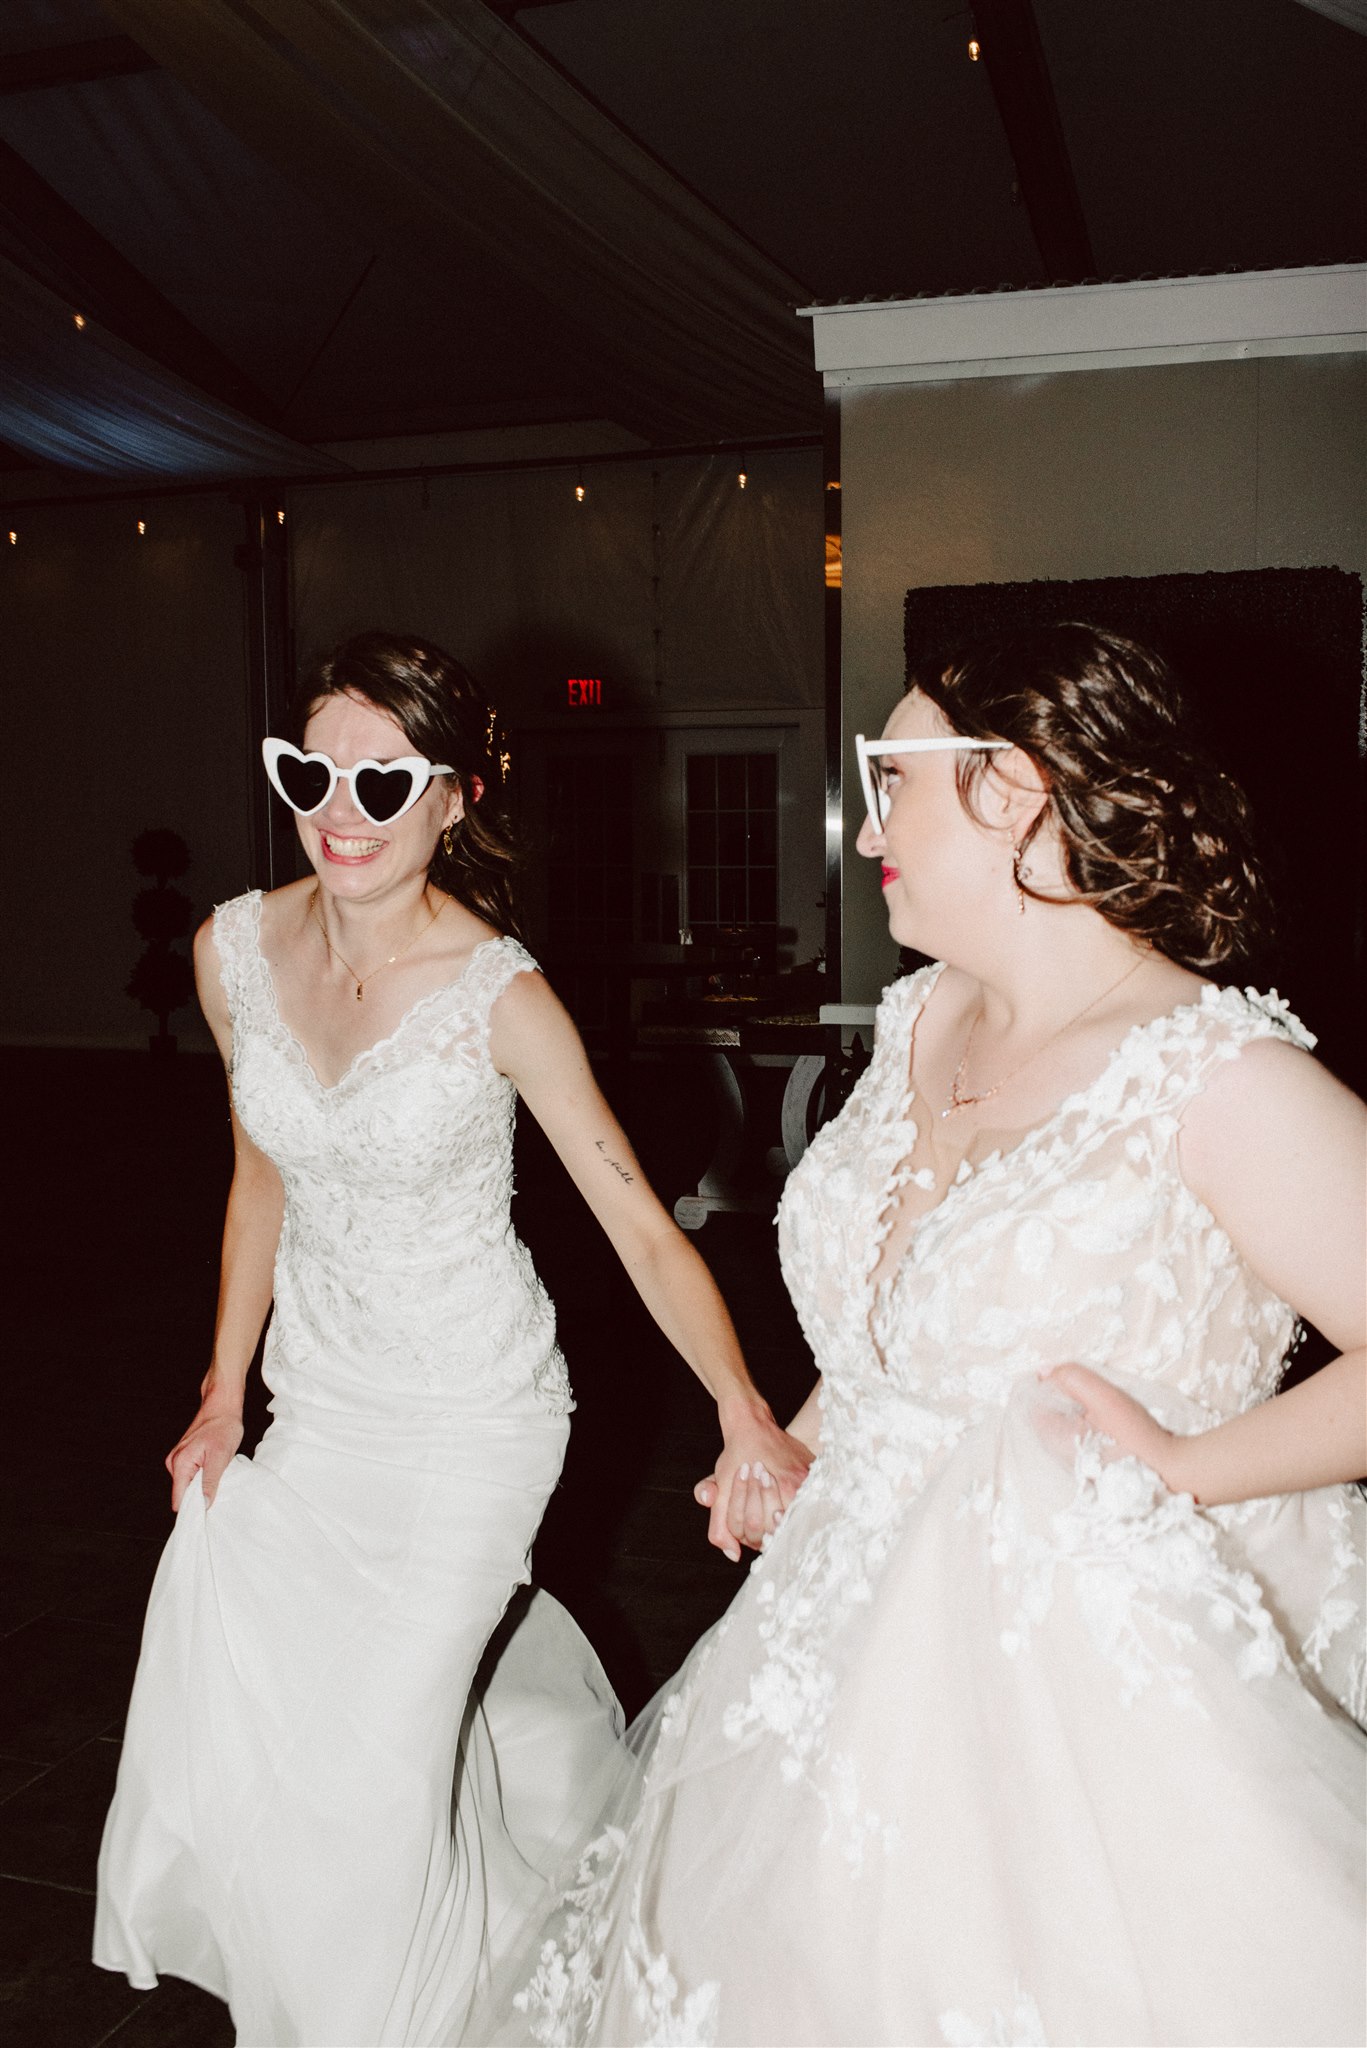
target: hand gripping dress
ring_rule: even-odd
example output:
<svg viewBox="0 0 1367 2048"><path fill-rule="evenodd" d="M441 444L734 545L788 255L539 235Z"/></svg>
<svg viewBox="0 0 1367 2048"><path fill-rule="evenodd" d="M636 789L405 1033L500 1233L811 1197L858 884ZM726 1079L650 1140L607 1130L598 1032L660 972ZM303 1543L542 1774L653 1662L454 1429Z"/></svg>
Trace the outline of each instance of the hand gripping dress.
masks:
<svg viewBox="0 0 1367 2048"><path fill-rule="evenodd" d="M1260 1283L1182 1179L1177 1142L1184 1109L1220 1063L1264 1035L1310 1042L1279 1001L1224 989L1130 1032L1099 1077L1017 1144L961 1171L885 1281L871 1281L895 1189L925 1172L907 1080L912 1029L938 972L930 968L890 989L879 1012L876 1056L841 1116L821 1132L790 1180L779 1215L783 1270L825 1381L822 1450L800 1495L727 1614L633 1732L640 1781L597 1837L482 2038L605 2048L642 2044L873 2048L981 2044L1361 2044L1364 2037L1364 1739L1341 1703L1363 1710L1362 1500L1348 1488L1203 1512L1132 1458L1108 1463L1037 1373L1070 1359L1098 1368L1179 1430L1203 1429L1272 1394L1294 1333L1293 1314Z"/></svg>
<svg viewBox="0 0 1367 2048"><path fill-rule="evenodd" d="M527 1572L528 1549L562 1462L571 1404L551 1306L509 1221L514 1090L489 1060L489 1015L502 990L534 962L508 938L480 944L460 978L422 1000L332 1088L322 1087L280 1016L259 941L259 893L221 906L213 928L232 1020L231 1093L243 1127L279 1168L286 1194L264 1368L274 1418L253 1459L234 1458L208 1510L197 1477L187 1492L152 1591L118 1780L100 1858L95 1960L146 1988L165 1970L227 1999L242 2043L322 2048L458 2039L473 1987L574 1839L576 1810L617 1748L616 1704L594 1656L564 1611L538 1593L515 1630L505 1624L491 1680L470 1696L486 1645Z"/></svg>

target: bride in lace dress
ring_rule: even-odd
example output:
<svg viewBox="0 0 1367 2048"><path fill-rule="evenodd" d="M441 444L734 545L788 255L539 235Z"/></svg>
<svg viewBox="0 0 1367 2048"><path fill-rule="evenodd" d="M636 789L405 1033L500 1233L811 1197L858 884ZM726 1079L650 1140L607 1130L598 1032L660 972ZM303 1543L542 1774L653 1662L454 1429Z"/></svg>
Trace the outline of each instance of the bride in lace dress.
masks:
<svg viewBox="0 0 1367 2048"><path fill-rule="evenodd" d="M1280 1000L1224 985L1258 914L1242 797L1183 740L1171 678L1138 647L1084 627L1060 627L985 646L920 679L860 758L871 810L859 848L879 862L892 937L940 959L884 995L871 1067L791 1177L779 1214L782 1267L823 1378L792 1427L819 1455L787 1515L765 1476L714 1474L698 1494L763 1552L729 1611L631 1733L639 1765L536 1941L510 1969L475 2037L606 2048L638 2044L957 2044L1360 2044L1364 2018L1363 1500L1344 1482L1367 1468L1363 1389L1364 1119L1361 1105L1309 1056L1310 1037ZM1292 1392L1275 1393L1302 1312L1345 1353Z"/></svg>
<svg viewBox="0 0 1367 2048"><path fill-rule="evenodd" d="M471 1692L492 1634L528 1571L528 1551L563 1458L572 1403L551 1306L509 1221L515 1089L544 1127L657 1320L719 1402L725 1475L761 1460L791 1498L810 1456L784 1436L747 1378L725 1310L704 1266L656 1201L593 1080L574 1028L514 936L507 879L512 856L489 755L486 709L460 665L430 645L373 633L346 643L304 679L290 741L265 743L271 781L294 809L313 877L222 905L195 942L200 997L229 1072L236 1161L225 1226L216 1339L198 1413L168 1458L177 1520L155 1582L100 1865L94 1960L145 1988L169 1971L227 1999L242 2044L332 2048L459 2039L473 1989L573 1841L620 1749L616 1703L593 1654L565 1613L541 1594L500 1641L491 1679ZM263 1367L274 1418L253 1459L238 1456L245 1375L273 1301ZM734 1558L741 1550L716 1510L710 1534Z"/></svg>

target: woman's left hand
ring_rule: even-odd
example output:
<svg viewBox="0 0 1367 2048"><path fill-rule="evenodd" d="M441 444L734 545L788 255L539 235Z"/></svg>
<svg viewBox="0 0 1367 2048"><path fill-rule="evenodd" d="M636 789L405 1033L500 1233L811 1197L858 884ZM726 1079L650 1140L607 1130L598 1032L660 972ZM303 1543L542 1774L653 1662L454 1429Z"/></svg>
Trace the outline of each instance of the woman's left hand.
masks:
<svg viewBox="0 0 1367 2048"><path fill-rule="evenodd" d="M1071 1362L1042 1375L1042 1383L1063 1393L1081 1409L1084 1428L1108 1440L1107 1458L1134 1455L1151 1468L1170 1487L1174 1447L1183 1440L1157 1422L1144 1406L1090 1368Z"/></svg>
<svg viewBox="0 0 1367 2048"><path fill-rule="evenodd" d="M724 1428L724 1447L714 1472L694 1487L694 1498L709 1511L708 1539L734 1562L739 1562L742 1544L755 1550L778 1526L804 1480L814 1455L807 1445L780 1428L767 1409L760 1406Z"/></svg>

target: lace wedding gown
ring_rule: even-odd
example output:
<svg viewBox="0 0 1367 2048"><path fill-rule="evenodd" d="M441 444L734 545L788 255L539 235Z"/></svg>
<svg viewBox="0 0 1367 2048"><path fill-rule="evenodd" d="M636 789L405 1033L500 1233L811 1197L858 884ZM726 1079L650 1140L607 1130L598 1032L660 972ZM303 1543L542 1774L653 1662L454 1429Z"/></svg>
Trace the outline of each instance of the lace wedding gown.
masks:
<svg viewBox="0 0 1367 2048"><path fill-rule="evenodd" d="M232 1097L244 1128L280 1169L286 1197L264 1367L274 1418L253 1459L234 1458L208 1510L197 1477L187 1492L155 1582L100 1865L94 1960L146 1988L167 1970L227 1999L242 2043L326 2048L458 2038L473 1987L574 1840L577 1815L617 1750L616 1704L596 1659L564 1611L538 1593L515 1630L505 1624L473 1698L476 1670L514 1590L526 1581L528 1549L562 1462L571 1403L551 1306L509 1221L514 1090L488 1058L489 1013L504 987L534 962L508 938L479 945L461 978L417 1003L390 1038L360 1055L335 1087L323 1087L281 1019L259 940L260 894L221 906L213 928L232 1020Z"/></svg>
<svg viewBox="0 0 1367 2048"><path fill-rule="evenodd" d="M1107 1463L1036 1374L1069 1359L1095 1366L1179 1430L1203 1429L1271 1394L1295 1332L1293 1314L1259 1282L1182 1179L1177 1144L1184 1108L1219 1064L1264 1035L1311 1043L1279 1001L1222 990L1130 1033L1098 1079L1017 1144L963 1168L876 1292L872 1277L898 1187L933 1184L907 1079L912 1029L939 970L927 969L887 993L873 1062L841 1116L820 1133L791 1179L779 1213L783 1270L825 1381L822 1450L800 1495L728 1613L633 1732L640 1778L589 1850L540 1941L499 1990L478 2038L621 2048L629 2044L1087 2044L1361 2044L1364 2033L1363 1737L1337 1701L1363 1711L1362 1499L1348 1488L1203 1512L1133 1459Z"/></svg>

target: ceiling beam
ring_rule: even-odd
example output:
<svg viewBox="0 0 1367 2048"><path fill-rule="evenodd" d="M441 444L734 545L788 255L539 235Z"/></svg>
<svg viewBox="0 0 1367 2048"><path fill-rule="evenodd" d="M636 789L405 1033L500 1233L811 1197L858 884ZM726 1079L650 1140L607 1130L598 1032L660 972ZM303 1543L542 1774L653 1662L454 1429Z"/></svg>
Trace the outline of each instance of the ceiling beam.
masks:
<svg viewBox="0 0 1367 2048"><path fill-rule="evenodd" d="M70 302L73 313L85 316L207 395L265 425L278 427L277 409L217 347L11 147L0 140L0 222L9 256Z"/></svg>
<svg viewBox="0 0 1367 2048"><path fill-rule="evenodd" d="M122 34L15 53L0 55L0 97L40 89L86 83L161 68L133 38Z"/></svg>
<svg viewBox="0 0 1367 2048"><path fill-rule="evenodd" d="M1017 173L1018 188L1042 262L1046 282L1073 283L1096 276L1096 265L1030 0L973 0L973 14L981 53Z"/></svg>

